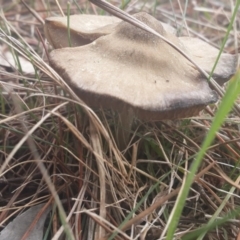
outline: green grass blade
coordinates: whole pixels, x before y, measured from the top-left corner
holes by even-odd
[[[215,221],[210,224],[208,224],[195,230],[191,232],[186,234],[186,235],[182,237],[182,240],[194,240],[198,238],[203,232],[207,232],[213,229],[222,225],[228,221],[229,220],[235,219],[240,213],[240,207],[237,207],[239,208],[230,211],[230,212],[220,219]]]
[[[225,95],[222,100],[222,101],[213,121],[213,123],[199,152],[195,160],[191,166],[190,170],[186,177],[186,180],[182,187],[174,208],[169,220],[171,223],[168,230],[167,235],[167,240],[172,240],[182,212],[183,206],[185,205],[185,201],[188,195],[191,185],[193,181],[198,168],[200,166],[202,158],[204,157],[205,153],[213,140],[215,136],[215,134],[219,129],[224,121],[227,114],[231,111],[232,107],[240,92],[240,71],[235,75],[229,85]]]
[[[68,1],[67,6],[67,29],[68,39],[69,47],[71,47],[71,38],[70,23],[70,4]]]
[[[240,0],[238,0],[234,9],[233,15],[231,19],[230,18],[229,28],[228,26],[227,31],[224,38],[216,60],[211,72],[208,79],[209,81],[213,75],[213,74],[215,70],[219,60],[224,49],[224,47],[228,39],[228,37],[232,28],[233,25],[239,8],[240,2]]]

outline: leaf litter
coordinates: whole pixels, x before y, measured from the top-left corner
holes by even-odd
[[[43,35],[43,28],[22,4],[17,5],[11,4],[7,1],[1,1],[6,19],[17,30],[8,40],[1,34],[1,45],[14,45],[20,58],[21,54],[38,69],[34,74],[19,71],[18,67],[11,75],[8,68],[0,68],[0,83],[5,93],[1,95],[0,136],[1,149],[0,198],[0,219],[2,230],[13,219],[17,217],[19,209],[36,204],[36,199],[42,199],[47,202],[53,195],[48,193],[50,188],[54,187],[67,216],[65,220],[72,226],[72,233],[65,232],[72,239],[85,239],[97,237],[103,233],[111,234],[131,213],[133,217],[127,222],[123,235],[119,235],[115,239],[133,239],[139,237],[147,239],[158,239],[166,227],[167,217],[173,208],[174,201],[190,163],[199,149],[218,107],[218,103],[208,107],[197,117],[176,121],[165,121],[153,123],[135,121],[127,147],[122,153],[117,149],[114,136],[119,128],[116,115],[109,111],[98,110],[94,112],[79,99],[66,83],[47,63],[47,57],[36,29]],[[221,204],[225,204],[220,213],[220,219],[231,208],[239,206],[239,202],[237,178],[239,174],[239,118],[236,112],[232,112],[216,137],[215,141],[206,154],[180,219],[176,236],[182,236],[190,230],[196,230],[217,212]],[[133,1],[123,6],[125,11],[133,13],[144,9],[162,21],[169,23],[183,33],[186,26],[189,33],[208,41],[218,48],[224,36],[231,12],[231,5],[225,1],[194,1],[185,6],[182,1],[165,1],[159,5],[153,1],[149,1],[145,4],[140,1]],[[223,239],[227,232],[229,239],[235,239],[239,234],[239,220],[236,218],[207,233],[207,239]],[[61,15],[55,2],[51,0],[48,6],[45,1],[24,1],[44,18],[48,15]],[[50,186],[38,168],[37,161],[27,142],[20,141],[29,137],[21,126],[25,122],[42,162],[51,181]],[[78,9],[96,14],[100,10],[86,1],[80,1],[71,5],[71,14],[79,14]],[[52,217],[57,221],[47,222],[51,226],[53,239],[58,239],[64,229],[59,212]],[[235,41],[240,37],[236,34],[237,29],[231,32],[225,50],[234,54],[238,48]],[[12,99],[13,94],[17,96],[21,112],[16,111],[17,107]],[[59,1],[64,13],[68,13],[65,1]],[[10,83],[12,95],[8,94],[3,86]],[[89,127],[89,121],[95,127],[94,133]],[[225,203],[223,199],[229,196],[232,200]],[[106,198],[100,196],[102,190],[106,193]],[[98,208],[105,205],[106,213]],[[158,182],[157,187],[152,190],[151,186]],[[22,47],[23,42],[32,49]],[[99,189],[105,181],[105,189]],[[111,2],[119,7],[119,2]],[[6,159],[8,164],[3,164]],[[13,206],[18,206],[17,211]],[[21,34],[22,40],[17,33]]]

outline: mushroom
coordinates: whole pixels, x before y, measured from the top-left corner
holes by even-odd
[[[109,108],[118,111],[122,120],[126,124],[122,127],[128,131],[134,116],[147,121],[156,121],[164,119],[175,119],[193,116],[198,114],[206,105],[216,102],[218,98],[216,93],[210,88],[204,76],[186,59],[178,52],[166,43],[154,35],[133,26],[126,22],[121,22],[115,27],[113,32],[99,38],[89,44],[80,47],[56,49],[50,53],[50,63],[53,67],[88,105],[95,108]],[[138,19],[146,24],[162,35],[184,51],[186,50],[181,41],[174,35],[165,31],[161,23],[151,16],[145,13],[140,13],[133,15]],[[124,137],[125,142],[128,137]]]
[[[81,46],[89,43],[93,41],[102,36],[108,35],[113,32],[116,26],[121,20],[118,18],[113,16],[97,15],[90,15],[83,14],[79,15],[73,15],[69,16],[70,18],[71,45],[73,47]],[[45,20],[44,29],[46,37],[51,45],[56,49],[59,48],[69,47],[69,42],[68,38],[67,31],[68,26],[67,17],[50,17]],[[176,29],[169,25],[165,23],[161,22],[165,30],[174,34],[176,34]]]
[[[219,51],[218,49],[201,40],[197,38],[187,37],[179,37],[180,40],[186,47],[193,60],[200,66],[209,74],[210,74],[217,58]],[[236,53],[235,55],[226,53],[222,53],[215,70],[213,74],[213,78],[217,81],[219,85],[222,85],[227,81],[236,73],[238,61],[238,56]]]
[[[102,36],[107,35],[114,31],[115,25],[121,21],[119,18],[107,16],[89,15],[81,14],[83,15],[71,15],[70,18],[71,42],[71,46],[74,47],[81,46],[89,43],[93,41]],[[67,21],[67,17],[50,17],[45,20],[44,29],[45,35],[49,42],[55,49],[60,48],[68,47],[69,43],[67,31],[68,25]]]
[[[74,47],[85,45],[90,43],[102,36],[108,35],[114,31],[120,21],[118,18],[111,16],[82,15],[72,15],[70,18],[71,46]],[[219,50],[205,42],[197,38],[189,37],[179,37],[179,39],[185,47],[185,50],[199,66],[209,74],[210,74],[217,58]],[[51,45],[55,48],[63,48],[69,46],[67,31],[67,17],[51,17],[46,19],[45,24],[45,34]],[[234,55],[225,53],[222,53],[215,70],[213,74],[213,77],[221,86],[232,77],[237,70],[238,55]],[[164,29],[166,31],[175,35],[177,31],[174,28],[167,24],[160,22]]]

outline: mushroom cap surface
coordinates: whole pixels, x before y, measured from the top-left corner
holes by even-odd
[[[87,44],[102,36],[109,34],[114,31],[115,25],[121,21],[121,20],[115,17],[94,15],[87,15],[83,14],[81,15],[72,15],[69,17],[70,21],[71,39],[71,46],[75,47]],[[60,48],[67,47],[69,46],[68,33],[68,26],[67,17],[50,17],[45,20],[44,31],[45,35],[49,42],[55,49]]]
[[[112,33],[117,25],[121,20],[112,16],[106,16],[86,15],[71,15],[70,18],[71,44],[72,47],[82,46],[91,42],[102,36]],[[197,64],[209,74],[210,74],[217,58],[219,51],[218,49],[197,38],[189,37],[178,37],[183,44],[188,53]],[[44,28],[47,39],[55,49],[58,48],[68,47],[69,45],[67,30],[67,17],[51,17],[46,19]],[[237,68],[238,58],[238,54],[232,55],[233,54],[222,53],[215,70],[214,69],[213,77],[221,86],[235,74]],[[167,24],[160,22],[166,31],[175,35],[177,31],[174,28]]]
[[[52,66],[66,81],[86,103],[93,107],[111,108],[120,111],[126,107],[132,108],[136,116],[142,119],[147,120],[176,119],[195,115],[207,105],[217,101],[217,96],[215,92],[211,90],[204,76],[186,59],[178,52],[162,40],[152,34],[138,28],[126,22],[122,22],[117,25],[112,33],[102,37],[87,45],[81,47],[57,49],[52,51],[50,55],[50,62]],[[176,45],[184,50],[183,44],[179,41],[177,37],[165,31],[161,24],[156,19],[145,13],[139,13],[134,16],[149,26]]]
[[[92,15],[83,14],[79,15],[69,15],[70,21],[71,43],[71,47],[76,47],[88,44],[93,41],[102,36],[112,33],[115,29],[116,25],[122,20],[118,18],[113,16],[96,15]],[[68,26],[67,17],[50,17],[45,20],[44,31],[45,35],[49,42],[55,49],[60,48],[69,47],[69,43],[67,31]],[[166,23],[160,22],[163,26],[165,30],[169,32],[174,34],[176,33],[176,29]]]
[[[189,37],[179,37],[180,40],[186,47],[188,51],[191,55],[193,60],[202,68],[208,73],[210,74],[217,58],[219,51],[218,49],[201,40],[197,38]],[[236,72],[238,60],[238,56],[236,53],[235,55],[226,53],[222,53],[213,74],[214,79],[218,82],[218,84],[222,85],[232,77]]]

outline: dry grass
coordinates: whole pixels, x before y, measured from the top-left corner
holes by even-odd
[[[42,20],[49,16],[61,14],[55,1],[25,1],[28,6],[33,9],[32,13],[21,2],[1,0],[0,4],[3,10],[0,22],[2,31],[0,35],[2,54],[9,50],[17,63],[20,55],[30,60],[35,70],[34,74],[23,72],[24,64],[8,67],[0,66],[0,164],[0,230],[21,211],[30,206],[43,202],[47,204],[56,203],[60,211],[64,209],[63,220],[60,220],[59,212],[53,212],[47,223],[52,229],[46,239],[58,239],[63,230],[59,228],[66,220],[73,233],[66,227],[68,238],[83,239],[99,239],[106,234],[110,235],[121,223],[123,227],[116,239],[164,239],[164,233],[168,227],[168,219],[189,166],[195,157],[210,126],[214,115],[218,108],[218,104],[207,107],[199,116],[189,119],[151,123],[144,123],[136,120],[128,147],[123,153],[119,151],[114,140],[118,128],[116,112],[99,110],[94,112],[81,101],[58,74],[49,66],[47,56],[49,47],[44,39]],[[238,112],[232,112],[219,132],[204,158],[184,207],[176,233],[177,239],[205,224],[221,209],[220,218],[240,205],[239,194],[239,162],[240,150],[239,117]],[[137,12],[142,9],[154,15],[159,19],[169,23],[179,29],[179,34],[189,33],[205,40],[215,46],[219,47],[232,14],[231,1],[194,1],[188,2],[173,0],[157,2],[143,1],[138,0],[126,4],[125,9],[129,13]],[[238,217],[221,226],[208,232],[204,239],[235,239],[240,236]],[[76,1],[79,5],[71,4],[71,13],[96,13],[102,12],[86,1]],[[237,50],[238,33],[236,29],[231,32],[225,51],[233,53]],[[66,1],[59,1],[63,12],[67,12]],[[240,19],[236,19],[237,27]]]

